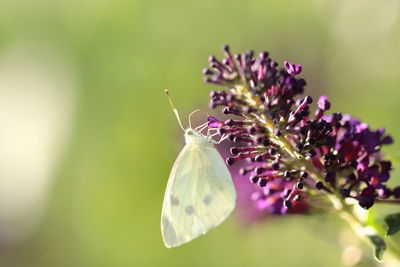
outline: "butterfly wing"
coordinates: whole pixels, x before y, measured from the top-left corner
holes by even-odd
[[[192,141],[184,147],[174,164],[169,179],[164,199],[161,222],[162,234],[164,242],[167,247],[175,247],[188,242],[215,227],[224,221],[229,215],[235,206],[236,194],[229,171],[220,155],[211,143]]]

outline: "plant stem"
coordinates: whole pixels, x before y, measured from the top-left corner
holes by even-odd
[[[378,235],[378,229],[373,225],[369,225],[364,222],[358,218],[358,216],[354,213],[354,209],[353,205],[343,204],[345,205],[341,211],[339,211],[341,216],[350,226],[356,234],[365,244],[373,249],[374,248],[368,237],[370,235]],[[399,264],[400,264],[400,251],[396,243],[389,237],[385,238],[386,248],[385,254],[387,255]]]

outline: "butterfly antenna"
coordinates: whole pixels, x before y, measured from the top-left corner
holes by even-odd
[[[189,127],[192,128],[191,123],[191,119],[192,115],[199,111],[203,111],[201,109],[197,109],[195,110],[189,114],[188,120],[189,122]],[[209,114],[208,113],[204,111],[207,115],[208,118],[209,116]],[[207,122],[203,125],[208,124],[208,122]],[[202,124],[201,126],[203,126]]]
[[[201,110],[199,109],[197,109],[193,111],[189,114],[188,119],[189,123],[189,127],[192,128],[191,122],[191,118],[193,114]]]
[[[174,106],[168,91],[166,88],[164,92],[166,93],[166,94],[169,100],[171,106],[175,115],[182,130],[185,131],[185,129],[182,125],[179,115],[178,111],[177,110]]]

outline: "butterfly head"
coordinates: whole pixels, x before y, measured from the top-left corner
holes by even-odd
[[[185,140],[186,144],[188,144],[194,141],[199,142],[209,142],[209,138],[205,135],[200,132],[195,130],[191,128],[187,128],[185,131]]]

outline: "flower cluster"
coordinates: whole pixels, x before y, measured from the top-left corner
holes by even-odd
[[[246,165],[240,170],[240,174],[249,178],[250,182],[259,185],[252,196],[259,209],[274,214],[284,214],[288,212],[305,212],[312,204],[312,199],[325,193],[334,195],[342,200],[355,198],[361,207],[368,209],[378,200],[390,198],[400,198],[400,186],[390,190],[385,184],[390,177],[391,163],[384,160],[380,150],[382,146],[393,142],[391,138],[385,134],[383,128],[373,131],[364,123],[349,116],[338,113],[326,114],[331,105],[326,96],[318,98],[316,110],[312,112],[309,105],[314,102],[310,96],[301,97],[306,83],[304,79],[298,77],[302,70],[301,65],[284,62],[284,68],[278,68],[278,64],[269,58],[268,52],[263,52],[255,57],[253,51],[233,55],[227,45],[222,48],[225,56],[221,62],[214,57],[209,57],[209,67],[204,70],[205,81],[223,87],[220,91],[212,91],[210,104],[212,108],[223,107],[222,112],[230,117],[225,121],[220,121],[214,117],[208,117],[209,127],[217,130],[220,135],[230,139],[235,144],[230,150],[232,155],[225,160],[229,166],[246,159]]]

